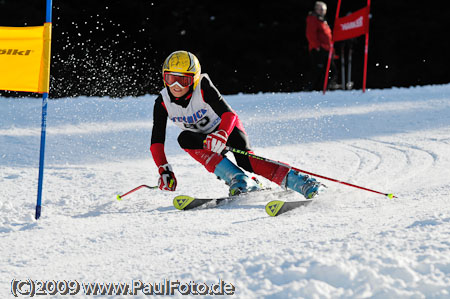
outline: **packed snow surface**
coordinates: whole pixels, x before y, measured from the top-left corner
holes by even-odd
[[[75,281],[79,283],[132,283],[138,281],[155,285],[168,280],[186,285],[193,282],[210,285],[222,281],[234,286],[235,298],[450,298],[450,85],[441,85],[381,90],[347,91],[296,93],[267,93],[225,96],[244,124],[256,154],[284,162],[304,170],[397,196],[392,198],[321,179],[328,187],[312,204],[276,217],[269,217],[263,208],[271,196],[255,196],[215,208],[178,211],[172,205],[173,196],[182,194],[209,197],[225,196],[228,188],[178,147],[179,128],[168,124],[166,152],[178,180],[176,192],[141,189],[118,201],[115,197],[143,184],[155,185],[159,176],[149,151],[155,95],[133,98],[72,98],[49,100],[41,220],[34,220],[37,188],[42,99],[0,98],[0,298],[10,298],[13,281]],[[93,298],[81,288],[76,298]],[[280,188],[260,176],[263,185]],[[125,295],[116,297],[147,297],[138,291],[135,296]],[[187,298],[176,291],[173,297]],[[296,195],[283,200],[302,199]]]

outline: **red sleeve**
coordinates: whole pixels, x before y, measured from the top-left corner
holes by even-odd
[[[225,130],[229,136],[233,130],[236,124],[238,117],[234,112],[226,112],[221,115],[221,120],[218,130]]]
[[[150,150],[152,154],[154,161],[157,167],[168,163],[166,157],[164,149],[164,144],[160,143],[155,143],[151,145]]]
[[[324,49],[328,51],[330,50],[330,46],[332,41],[332,34],[331,29],[327,23],[326,22],[322,22],[320,25],[320,46]]]
[[[318,27],[318,21],[316,17],[311,15],[309,15],[306,20],[306,36],[309,44],[309,48],[310,52],[313,49],[320,48],[320,42],[318,38],[318,31],[317,33]]]

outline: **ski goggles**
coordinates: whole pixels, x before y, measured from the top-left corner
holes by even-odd
[[[169,72],[165,72],[163,78],[167,86],[171,87],[178,83],[179,87],[187,87],[193,84],[194,80],[194,74],[173,73]]]

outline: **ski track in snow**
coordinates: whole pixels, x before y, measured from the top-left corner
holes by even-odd
[[[189,211],[178,211],[172,207],[173,196],[183,194],[205,197],[226,195],[227,188],[182,151],[176,144],[177,128],[169,124],[165,150],[178,178],[178,190],[172,193],[142,189],[117,202],[116,196],[142,184],[154,185],[157,181],[157,171],[149,152],[153,96],[121,99],[85,98],[50,100],[48,106],[46,158],[42,218],[34,221],[38,170],[41,102],[36,99],[0,99],[0,186],[2,197],[0,201],[0,296],[10,298],[11,279],[74,280],[81,282],[131,282],[135,280],[158,283],[165,279],[213,283],[221,279],[234,285],[238,298],[449,298],[450,291],[450,85],[409,88],[345,92],[311,93],[236,95],[225,97],[239,114],[255,149],[256,154],[285,162],[302,169],[398,196],[394,199],[323,180],[328,187],[313,204],[274,218],[265,215],[264,208],[271,196],[244,199],[216,208],[205,208]],[[277,188],[273,184],[262,178],[263,184]],[[80,292],[76,298],[90,298]]]

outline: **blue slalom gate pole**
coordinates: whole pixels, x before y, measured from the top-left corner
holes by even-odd
[[[35,218],[36,220],[40,218],[41,213],[42,191],[43,182],[44,164],[45,150],[46,128],[47,105],[48,93],[43,93],[42,112],[41,132],[40,149],[39,168],[38,185],[37,200]]]
[[[39,219],[41,214],[42,192],[43,181],[44,169],[45,145],[46,133],[46,124],[48,97],[48,93],[43,93],[42,102],[42,110],[41,133],[40,148],[39,169],[38,182],[37,201],[35,215],[35,220]],[[52,23],[52,0],[47,0],[46,5],[46,23]]]

